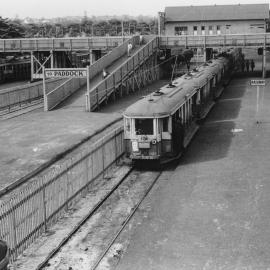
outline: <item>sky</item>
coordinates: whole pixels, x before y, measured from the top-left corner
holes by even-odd
[[[157,16],[157,11],[164,11],[165,6],[186,6],[188,1],[188,5],[209,5],[240,4],[248,4],[269,3],[269,0],[211,0],[154,0],[72,0],[14,0],[10,1],[6,0],[1,0],[0,16],[7,18],[14,18],[17,16],[20,18],[30,17],[35,18],[51,18],[69,16],[83,16],[85,11],[89,17],[93,16],[112,15],[132,15],[130,16],[144,15]]]

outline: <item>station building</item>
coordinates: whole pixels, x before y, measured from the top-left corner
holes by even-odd
[[[159,14],[161,25],[160,34],[164,34],[168,36],[181,35],[213,35],[236,34],[262,33],[266,31],[266,23],[269,18],[269,4],[240,4],[236,5],[224,5],[202,6],[184,6],[166,7],[164,12],[160,12]]]

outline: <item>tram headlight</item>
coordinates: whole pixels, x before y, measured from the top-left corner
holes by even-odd
[[[138,146],[138,142],[136,141],[132,141],[132,151],[134,152],[138,152],[139,150]]]
[[[153,138],[152,143],[154,146],[157,142],[157,140],[155,139],[154,140]]]

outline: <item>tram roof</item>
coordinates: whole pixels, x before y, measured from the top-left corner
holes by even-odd
[[[127,108],[124,113],[124,116],[129,117],[136,118],[145,117],[154,118],[165,117],[171,115],[179,106],[185,102],[186,98],[195,93],[197,89],[205,85],[224,64],[225,58],[221,57],[220,58],[209,61],[207,63],[200,66],[195,70],[176,79],[171,83],[175,86],[172,87],[168,84],[162,87],[156,91],[144,97],[138,101]]]

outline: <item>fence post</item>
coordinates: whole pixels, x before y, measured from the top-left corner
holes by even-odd
[[[85,159],[86,173],[86,179],[85,184],[86,186],[89,180],[89,168],[88,163],[89,157],[87,154],[87,157]]]
[[[45,233],[47,230],[47,221],[46,206],[46,199],[45,188],[46,188],[44,184],[44,176],[42,179],[42,194],[43,210],[44,208],[43,212],[44,228]]]
[[[115,102],[116,98],[116,84],[115,77],[115,73],[113,73],[113,99]]]
[[[14,203],[14,198],[12,201],[12,221],[13,237],[13,241],[14,249],[15,257],[17,257],[17,239],[16,224],[16,214],[15,216],[16,209]]]
[[[117,166],[118,164],[118,159],[117,156],[118,158],[117,149],[117,140],[116,135],[117,131],[115,131],[114,141],[115,143],[115,161]]]
[[[97,109],[99,109],[99,99],[98,90],[98,86],[96,89],[96,93],[97,105]]]
[[[102,148],[102,164],[103,178],[105,177],[105,171],[104,173],[105,166],[105,162],[104,158],[105,160],[104,146],[104,141],[103,139]]]
[[[66,173],[66,202],[67,202],[68,202],[69,194],[69,170],[67,170]],[[65,208],[67,212],[68,209],[68,203],[67,203],[66,204]],[[67,165],[64,164],[66,170]]]
[[[48,104],[47,100],[46,87],[46,77],[45,72],[45,68],[43,65],[42,69],[43,77],[43,93],[44,107],[44,111],[48,111]]]

